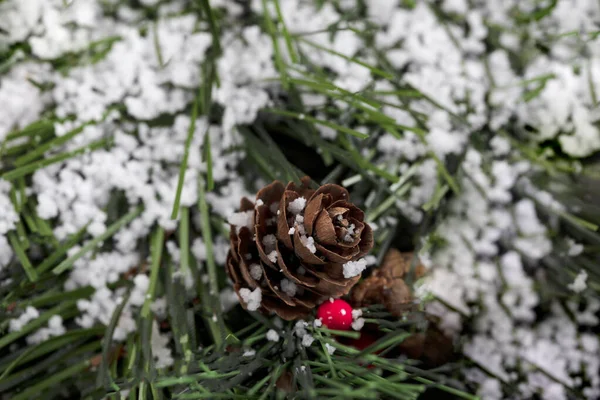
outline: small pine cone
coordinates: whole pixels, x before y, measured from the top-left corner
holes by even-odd
[[[375,304],[383,304],[390,313],[398,317],[402,315],[406,309],[412,298],[411,290],[406,284],[404,280],[405,275],[410,271],[412,261],[414,256],[412,252],[403,253],[392,247],[386,254],[380,267],[373,270],[372,274],[361,282],[352,290],[351,299],[353,306],[358,308]],[[420,277],[425,273],[425,268],[417,259],[417,264],[414,271],[416,279]]]
[[[327,184],[315,190],[309,188],[309,179],[305,176],[299,188],[292,181],[285,187],[277,180],[258,192],[255,205],[245,197],[241,202],[241,211],[228,220],[231,224],[230,241],[231,246],[227,261],[227,270],[234,284],[234,288],[244,307],[250,310],[272,311],[285,320],[292,320],[307,316],[314,307],[330,297],[336,298],[348,293],[352,286],[360,279],[360,275],[349,278],[344,277],[343,264],[357,260],[369,252],[374,244],[372,230],[364,220],[364,213],[349,201],[349,193],[342,186]]]

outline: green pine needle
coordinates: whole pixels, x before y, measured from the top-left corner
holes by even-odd
[[[194,135],[198,113],[198,110],[200,98],[200,93],[196,98],[193,104],[190,120],[190,124],[184,147],[184,153],[180,167],[178,183],[176,191],[175,198],[171,215],[171,219],[176,219],[178,214],[182,191],[186,173],[191,143]]]
[[[32,283],[38,280],[38,275],[36,271],[33,267],[27,256],[20,240],[16,232],[11,230],[8,234],[9,241],[26,274],[28,278]]]
[[[150,281],[145,300],[141,312],[142,319],[147,319],[150,314],[150,307],[155,298],[158,279],[158,274],[161,267],[161,262],[164,245],[165,232],[163,228],[159,226],[155,229],[151,243],[151,258]]]

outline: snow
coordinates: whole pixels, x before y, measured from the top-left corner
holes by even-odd
[[[262,275],[262,269],[260,265],[258,264],[251,264],[249,268],[249,272],[252,278],[258,281],[261,279]]]
[[[288,295],[288,296],[293,297],[295,296],[298,290],[298,289],[297,285],[293,282],[287,279],[282,279],[280,285],[282,291]]]
[[[510,385],[516,388],[515,398],[567,399],[567,383],[589,398],[600,397],[597,350],[599,340],[584,331],[596,322],[599,304],[587,294],[588,272],[575,270],[568,288],[575,293],[568,303],[575,323],[554,303],[546,316],[537,316],[536,309],[543,300],[537,289],[549,271],[540,261],[558,251],[565,257],[587,256],[586,244],[568,240],[557,247],[552,220],[544,216],[548,210],[569,211],[549,194],[538,189],[528,175],[540,167],[523,158],[508,138],[513,135],[532,148],[543,141],[555,141],[563,152],[575,158],[587,157],[600,151],[598,96],[600,92],[600,46],[590,33],[597,30],[600,7],[594,0],[560,0],[540,21],[519,21],[514,15],[532,13],[540,4],[534,0],[416,2],[413,8],[398,0],[369,0],[364,3],[369,22],[375,24],[373,49],[366,48],[362,37],[347,29],[331,32],[328,28],[342,19],[338,9],[354,10],[356,0],[321,5],[305,0],[279,2],[287,29],[293,34],[312,33],[305,37],[320,46],[345,55],[345,59],[301,41],[296,45],[315,67],[332,73],[328,78],[334,86],[358,94],[371,89],[382,92],[398,89],[348,57],[374,63],[383,54],[392,68],[403,71],[402,82],[432,98],[371,94],[386,103],[379,111],[403,127],[397,136],[358,124],[351,127],[372,137],[372,163],[401,179],[410,171],[410,186],[372,226],[383,233],[405,219],[419,225],[425,216],[423,206],[435,197],[444,181],[433,155],[443,161],[465,157],[455,178],[461,190],[444,199],[447,212],[432,235],[446,241],[431,252],[431,273],[420,280],[419,296],[434,295],[455,310],[434,302],[427,306],[448,332],[474,332],[464,337],[465,351],[505,381],[464,370],[482,398],[504,398]],[[0,52],[19,47],[30,49],[34,60],[19,49],[2,65],[0,143],[8,149],[24,143],[22,139],[3,142],[6,136],[48,115],[57,115],[52,125],[57,137],[73,137],[46,153],[50,156],[72,150],[106,137],[114,144],[41,169],[28,176],[26,193],[39,217],[49,222],[56,240],[63,241],[85,227],[86,235],[67,255],[71,256],[113,224],[112,194],[122,193],[125,212],[143,203],[145,211],[95,251],[80,258],[65,275],[64,291],[91,286],[95,293],[77,302],[76,326],[107,325],[126,293],[113,285],[126,276],[134,285],[115,332],[115,341],[125,341],[137,328],[136,322],[150,283],[137,247],[158,226],[176,232],[179,222],[170,218],[190,121],[188,112],[202,79],[201,69],[213,40],[201,17],[185,10],[185,2],[141,1],[156,9],[156,21],[148,21],[139,10],[115,1],[93,0],[65,3],[61,0],[0,0]],[[208,170],[201,156],[207,139],[211,145],[215,189],[205,194],[213,219],[253,231],[255,211],[239,212],[239,200],[265,185],[244,177],[246,161],[238,126],[252,124],[261,110],[284,97],[277,79],[272,38],[258,26],[237,23],[245,8],[235,2],[220,0],[210,3],[223,11],[221,42],[224,50],[216,65],[221,84],[213,88],[213,100],[224,111],[221,120],[196,118],[180,205],[190,208],[195,233],[202,231],[197,210],[198,178]],[[10,197],[13,181],[0,180],[0,273],[17,262],[7,236],[21,219]],[[356,108],[308,90],[299,95],[312,116],[340,123],[325,107],[336,107],[343,117]],[[91,64],[87,59],[58,72],[51,61],[83,50],[87,56],[90,42],[115,38],[104,57]],[[306,247],[315,254],[314,238],[306,236],[302,213],[307,200],[299,197],[287,206],[295,221],[288,234],[298,234]],[[153,326],[153,342],[161,367],[173,364],[168,337]],[[26,340],[37,344],[68,329],[54,316]],[[45,311],[28,307],[20,314],[10,316],[9,330],[17,331]],[[194,282],[179,272],[180,250],[172,239],[166,244],[176,277],[182,277],[191,294]],[[223,266],[228,252],[228,239],[214,230],[213,248],[216,264]],[[195,236],[190,249],[203,275],[207,258],[205,238]],[[356,276],[377,260],[374,256],[344,265],[344,277]],[[269,234],[264,243],[269,261],[277,263],[274,236]],[[331,141],[345,134],[318,124],[320,137]],[[231,290],[220,292],[224,309],[237,301]],[[259,264],[249,265],[250,274],[258,282],[263,276]],[[274,218],[280,204],[256,201],[255,207],[268,206]],[[279,286],[290,295],[297,289],[286,279]],[[165,313],[160,298],[151,305],[158,316]],[[253,0],[248,7],[262,15],[261,0]],[[284,63],[292,63],[285,45],[279,42]],[[246,290],[254,308],[260,292]],[[352,28],[363,29],[365,24],[357,20]],[[470,145],[473,139],[482,140],[477,148]],[[439,18],[443,13],[452,15],[442,23]],[[367,197],[368,209],[377,205]],[[357,328],[362,317],[353,315]],[[291,70],[291,77],[306,76]],[[165,116],[171,123],[156,123]]]
[[[289,203],[288,207],[288,211],[293,215],[300,214],[304,209],[306,205],[307,201],[304,197],[300,197],[296,199]]]
[[[314,254],[317,250],[315,244],[314,238],[311,236],[301,235],[300,238],[301,243],[306,247],[307,247],[310,252]]]
[[[63,325],[63,321],[61,315],[53,315],[48,321],[48,326],[37,330],[36,332],[26,338],[28,344],[39,344],[47,340],[52,337],[63,335],[66,331],[66,329]]]
[[[240,228],[245,227],[252,229],[254,224],[254,211],[250,210],[251,211],[240,212],[234,213],[229,216],[227,220],[229,224],[236,226],[238,229],[238,233]]]
[[[255,311],[259,309],[261,305],[262,297],[262,293],[261,289],[257,287],[256,289],[252,291],[246,288],[242,288],[239,290],[239,294],[242,299],[246,304],[248,311]]]
[[[275,235],[271,234],[267,235],[265,235],[262,240],[263,245],[265,246],[265,253],[269,253],[275,250],[276,248],[277,240]]]
[[[349,278],[357,276],[361,274],[367,267],[366,259],[362,258],[356,261],[352,261],[348,262],[343,265],[343,273],[345,278]]]
[[[9,197],[10,185],[9,183],[1,179],[0,180],[0,209],[2,210],[2,214],[0,216],[0,235],[4,235],[11,230],[15,229],[15,225],[19,220],[18,214],[16,213],[12,203]]]
[[[21,330],[25,325],[39,317],[39,311],[35,308],[29,305],[22,314],[17,318],[9,320],[9,332],[17,332]]]
[[[267,331],[266,336],[267,340],[270,341],[274,342],[278,342],[280,338],[278,333],[275,330],[271,329]]]
[[[309,334],[307,334],[302,337],[301,345],[305,347],[310,347],[314,341],[315,340],[313,336]]]
[[[568,286],[569,289],[577,293],[580,293],[584,291],[587,287],[586,281],[588,277],[588,275],[586,271],[582,270],[575,278],[574,281],[570,284]]]
[[[168,335],[159,332],[158,325],[155,320],[152,325],[151,342],[152,356],[154,360],[155,366],[159,369],[168,367],[173,365],[174,361],[170,347],[168,346],[170,339]]]
[[[328,343],[325,344],[326,349],[329,354],[329,355],[333,355],[336,350],[336,348]]]
[[[351,325],[352,329],[357,330],[355,331],[360,331],[363,327],[365,323],[365,319],[363,318],[358,318],[354,320]]]
[[[275,263],[273,264],[277,263],[278,254],[276,250],[273,250],[267,254],[267,258],[268,258],[270,262]]]

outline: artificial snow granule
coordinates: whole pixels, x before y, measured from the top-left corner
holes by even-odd
[[[279,209],[278,211],[279,206],[279,202],[274,202],[269,206],[269,210],[270,210],[272,214],[275,214],[279,215]]]
[[[568,256],[573,257],[580,255],[583,251],[585,247],[581,244],[577,243],[573,240],[571,239],[567,239],[567,243],[569,247],[567,252]]]
[[[300,197],[290,202],[288,206],[288,210],[291,214],[295,215],[301,213],[304,209],[306,205],[307,200],[303,197]]]
[[[313,322],[313,326],[317,328],[322,326],[322,321],[319,317],[319,319],[315,319]]]
[[[145,301],[146,296],[149,287],[150,281],[148,276],[144,274],[138,274],[133,278],[134,285],[133,289],[132,289],[129,302],[133,305],[137,306],[141,306]]]
[[[367,267],[366,259],[362,258],[356,261],[352,261],[348,262],[343,265],[343,273],[345,278],[349,278],[357,276],[361,274]]]
[[[244,357],[254,357],[256,353],[256,351],[252,349],[248,349],[250,350],[246,350],[242,355]]]
[[[352,315],[353,319],[356,319],[362,316],[363,312],[362,313],[362,309],[353,309],[352,311]]]
[[[274,250],[267,254],[267,258],[273,263],[275,263],[277,262],[278,254],[276,250]]]
[[[351,325],[354,330],[359,331],[362,329],[365,323],[365,319],[363,318],[358,318],[354,320]]]
[[[303,245],[308,248],[309,251],[314,254],[316,251],[317,250],[315,245],[314,238],[312,237],[307,237],[306,235],[302,235],[301,237],[300,235],[300,240]]]
[[[239,299],[235,291],[232,288],[228,287],[222,290],[219,295],[219,301],[221,305],[222,311],[225,313],[232,309],[236,305],[239,303]]]
[[[587,287],[586,280],[587,282],[588,275],[586,271],[585,270],[581,270],[579,274],[577,275],[572,283],[567,285],[569,289],[577,293],[580,293],[584,291]]]
[[[300,266],[297,269],[297,273],[301,275],[305,275],[306,271],[306,269],[304,267]]]
[[[305,335],[306,333],[306,328],[308,325],[308,323],[307,322],[303,320],[298,320],[294,326],[294,332],[297,337],[301,337]]]
[[[377,262],[377,257],[376,257],[372,255],[368,255],[364,257],[364,258],[367,264],[367,266],[371,266],[376,264]]]
[[[257,199],[259,200],[256,200],[255,206],[258,207],[262,206],[263,204],[264,206],[264,203],[262,199]]]
[[[506,139],[500,136],[495,136],[491,139],[490,144],[491,148],[492,147],[494,155],[497,156],[503,156],[509,153],[511,149],[511,145],[509,141]]]
[[[237,227],[239,232],[241,227],[246,227],[252,229],[254,222],[254,211],[250,210],[251,211],[240,212],[234,213],[227,218],[228,223]]]
[[[295,228],[301,236],[306,235],[306,231],[304,225],[304,218],[303,216],[298,214],[299,215],[296,215],[294,224]]]
[[[302,346],[307,347],[311,346],[314,341],[314,337],[313,336],[309,334],[304,334],[306,335],[302,336],[302,340],[301,342]]]
[[[20,331],[23,327],[33,320],[39,317],[39,311],[35,308],[29,305],[25,310],[25,312],[15,319],[11,319],[9,323],[9,332],[15,332]]]
[[[262,275],[262,269],[260,265],[255,263],[256,264],[251,264],[249,268],[249,272],[252,278],[258,281],[261,279]]]
[[[288,295],[288,296],[293,297],[295,296],[298,289],[297,285],[293,282],[287,279],[282,279],[281,282],[281,287],[282,291]]]
[[[326,349],[329,354],[329,355],[333,355],[336,350],[336,348],[328,343],[325,344]]]
[[[155,320],[152,325],[151,345],[152,351],[152,355],[155,362],[156,368],[163,368],[171,366],[174,362],[171,351],[169,347],[169,337],[160,333],[158,328],[158,324]]]
[[[150,308],[156,316],[160,319],[165,318],[167,314],[166,315],[167,309],[167,301],[165,297],[155,299],[150,306]]]
[[[294,235],[295,231],[295,228],[293,227],[291,227],[288,232],[289,235]]]
[[[343,240],[348,243],[353,242],[354,238],[354,234],[355,226],[354,224],[350,224],[350,225],[347,229],[347,233],[344,237]]]
[[[278,342],[279,340],[279,335],[275,330],[271,329],[266,333],[266,336],[267,340],[274,342]]]
[[[59,211],[57,204],[53,200],[52,196],[44,192],[38,195],[38,204],[36,210],[39,216],[44,219],[49,219],[53,218],[57,216]]]
[[[28,336],[26,339],[28,344],[38,344],[47,340],[52,337],[62,335],[67,331],[63,325],[63,318],[59,315],[54,315],[49,319],[48,323],[48,327],[42,328],[38,330],[33,334]]]
[[[241,288],[239,291],[240,296],[246,305],[249,311],[255,311],[259,309],[261,305],[262,297],[262,293],[261,289],[257,287],[254,291],[250,291],[250,289],[245,288]]]
[[[265,247],[265,252],[268,253],[275,250],[276,248],[277,239],[276,239],[275,235],[271,234],[267,235],[265,235],[262,240],[262,243]]]

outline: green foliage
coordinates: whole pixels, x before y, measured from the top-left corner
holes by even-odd
[[[291,323],[284,327],[280,342],[266,341],[267,329],[276,328],[270,318],[236,309],[222,313],[218,295],[225,279],[214,258],[213,237],[216,232],[226,235],[220,218],[213,216],[205,195],[215,189],[209,133],[204,133],[202,158],[208,169],[198,177],[198,206],[187,208],[179,205],[197,115],[210,119],[213,86],[220,84],[214,62],[222,50],[218,15],[207,0],[196,0],[190,7],[205,20],[214,41],[202,69],[203,81],[191,109],[192,122],[188,134],[171,216],[180,220],[176,237],[181,253],[181,270],[191,275],[198,293],[192,301],[186,298],[183,278],[175,276],[173,262],[164,248],[166,238],[174,234],[156,226],[146,243],[140,243],[141,260],[149,256],[150,265],[139,265],[137,272],[149,267],[150,285],[136,331],[122,344],[111,339],[124,306],[116,308],[108,326],[73,330],[37,345],[28,345],[23,337],[44,325],[54,314],[71,323],[78,314],[77,302],[93,295],[92,287],[62,292],[68,271],[78,260],[104,246],[112,246],[111,237],[141,214],[143,205],[130,209],[115,201],[106,212],[113,217],[104,233],[90,240],[85,227],[58,243],[48,222],[36,215],[34,198],[26,198],[25,184],[36,170],[112,144],[109,138],[72,151],[61,150],[87,126],[80,126],[62,136],[56,136],[50,116],[8,135],[0,145],[0,176],[12,185],[11,197],[20,218],[18,229],[8,235],[17,258],[11,267],[12,282],[0,289],[0,392],[15,400],[44,394],[51,399],[65,394],[86,399],[106,398],[245,399],[287,398],[390,398],[415,399],[428,390],[438,390],[459,398],[474,399],[465,385],[453,379],[456,365],[450,364],[442,371],[421,371],[413,361],[383,357],[423,326],[396,320],[380,309],[366,310],[365,318],[387,334],[362,352],[343,342],[359,334],[308,327],[316,342],[310,347],[301,346]],[[286,90],[286,101],[274,100],[274,108],[263,110],[255,124],[238,128],[243,137],[248,166],[266,180],[298,181],[310,166],[295,162],[280,141],[284,138],[318,151],[313,160],[322,161],[323,175],[314,179],[323,182],[338,182],[351,189],[353,198],[364,206],[368,221],[377,223],[387,217],[401,218],[393,206],[409,194],[420,160],[402,174],[392,163],[376,163],[371,132],[386,132],[398,138],[410,131],[425,141],[426,117],[413,109],[410,101],[419,100],[444,108],[420,91],[405,84],[381,53],[374,64],[344,55],[310,41],[309,35],[291,35],[281,19],[280,0],[263,0],[264,11],[273,3],[277,15],[264,14],[263,28],[272,38],[279,81]],[[589,202],[580,202],[587,207],[557,212],[563,228],[586,246],[575,264],[565,264],[560,256],[545,261],[555,274],[558,288],[582,269],[589,271],[591,290],[600,291],[600,273],[595,261],[600,247],[598,229],[600,210]],[[312,65],[297,45],[301,43],[369,69],[373,80],[388,80],[394,89],[383,92],[370,88],[355,94],[334,85],[328,74]],[[558,160],[543,153],[539,144],[522,141],[514,132],[503,132],[520,151],[520,156],[541,166],[544,171],[537,179],[541,183],[558,174],[565,183],[559,192],[568,204],[576,205],[580,191],[591,181],[572,180],[580,165],[572,160]],[[418,250],[420,238],[430,237],[425,246],[445,246],[434,234],[437,221],[446,213],[447,199],[461,190],[456,178],[462,173],[460,163],[452,168],[431,153],[439,168],[435,196],[421,208],[427,214],[421,228],[409,238]],[[154,318],[150,300],[164,295],[168,303],[164,329],[172,331],[175,362],[173,368],[157,368],[152,354],[151,335]],[[115,36],[90,44],[88,49],[51,62],[62,70],[99,61],[120,38]],[[320,110],[328,116],[326,120],[301,103],[299,94],[303,92],[325,95],[329,102],[340,101],[348,106],[346,113],[332,107]],[[399,223],[377,230],[375,252],[379,262],[400,233]],[[8,333],[8,321],[29,305],[47,309],[20,331]],[[418,127],[402,126],[382,111],[385,105],[408,111],[420,123]],[[199,265],[191,254],[190,241],[201,236],[206,246],[206,265]],[[532,100],[554,76],[543,76],[522,84],[538,86],[525,94],[524,101]],[[290,373],[296,392],[286,393],[277,388],[278,377]],[[516,15],[517,20],[542,19],[557,2],[528,16]],[[324,140],[317,130],[321,125],[339,132],[335,140]],[[19,61],[13,57],[0,63],[0,74]],[[113,287],[130,290],[130,281],[121,278]],[[464,117],[447,111],[457,123],[466,124]],[[162,61],[159,37],[155,37],[158,58]],[[341,20],[331,31],[348,29]],[[32,257],[34,244],[43,257]],[[200,229],[192,223],[194,215],[199,216]],[[359,125],[368,126],[368,133],[354,129]],[[243,356],[248,349],[256,350],[255,356]],[[598,178],[598,169],[584,171]],[[360,35],[371,36],[368,26]],[[331,355],[326,345],[337,348]],[[403,1],[408,8],[416,2]]]

